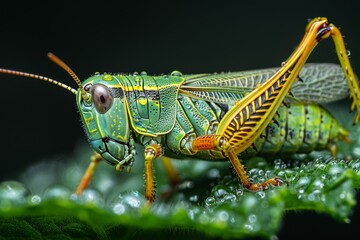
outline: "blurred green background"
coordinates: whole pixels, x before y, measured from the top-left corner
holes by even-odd
[[[149,74],[160,74],[178,70],[184,73],[195,73],[246,70],[278,66],[286,59],[301,40],[308,20],[318,16],[327,16],[331,22],[342,28],[355,72],[360,73],[360,17],[357,1],[341,1],[335,5],[325,1],[278,2],[267,1],[151,1],[144,3],[137,1],[113,4],[96,2],[92,3],[54,2],[37,3],[32,1],[25,3],[4,3],[0,9],[0,67],[36,73],[56,79],[75,88],[75,84],[66,73],[47,59],[46,53],[50,51],[62,58],[76,73],[83,80],[95,72],[124,72],[145,71]],[[75,149],[77,144],[86,141],[77,111],[74,95],[55,86],[35,80],[0,75],[1,87],[0,93],[1,111],[2,163],[0,173],[0,180],[15,179],[19,173],[35,162],[51,158],[61,160]],[[350,225],[339,224],[329,217],[313,213],[292,213],[285,216],[280,238],[299,236],[307,237],[316,234],[324,236],[347,236],[356,231],[356,226],[360,221],[360,211],[357,207]],[[329,39],[321,43],[308,60],[312,62],[338,62],[332,43]]]

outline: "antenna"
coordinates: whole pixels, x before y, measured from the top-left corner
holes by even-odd
[[[49,52],[47,55],[49,59],[66,71],[75,81],[80,89],[84,88],[82,87],[80,79],[77,76],[72,70],[71,68],[55,55],[53,53]]]
[[[50,60],[52,61],[67,72],[75,81],[81,91],[81,95],[84,100],[88,102],[91,98],[91,95],[87,92],[86,92],[82,86],[80,79],[77,76],[67,64],[65,63],[55,55],[53,53],[49,52],[47,55]]]
[[[50,78],[43,76],[35,74],[24,72],[12,70],[0,68],[0,73],[25,77],[37,79],[52,83],[61,87],[71,92],[76,95],[77,91],[69,86],[66,85],[60,82]]]

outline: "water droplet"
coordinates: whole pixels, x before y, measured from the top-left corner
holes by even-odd
[[[214,168],[212,170],[211,168],[208,172],[208,176],[211,178],[220,178],[220,171],[218,169]]]
[[[203,224],[205,224],[209,222],[209,218],[208,214],[204,213],[206,214],[201,214],[199,218],[199,222]]]
[[[176,70],[174,71],[169,75],[174,76],[180,76],[178,77],[182,76],[182,73],[179,71]]]
[[[198,195],[192,195],[194,196],[190,196],[189,199],[190,201],[195,203],[198,202]]]
[[[289,176],[293,175],[297,175],[297,171],[296,171],[289,169],[285,169],[285,173],[287,176],[291,175]]]
[[[55,185],[57,186],[52,186],[46,189],[43,195],[43,198],[46,199],[60,198],[61,199],[69,199],[72,193],[71,192],[67,187],[59,185]]]
[[[281,170],[282,171],[279,171],[276,175],[279,177],[283,177],[285,175],[285,171]]]
[[[310,178],[308,177],[301,177],[296,184],[297,187],[307,186],[310,182]]]
[[[113,212],[118,215],[124,214],[126,210],[126,208],[123,204],[119,203],[115,203],[112,208]]]
[[[92,204],[96,205],[100,207],[103,207],[105,204],[104,198],[100,192],[94,189],[86,189],[79,197],[78,195],[76,200],[77,200],[82,203],[88,204]]]
[[[286,163],[282,163],[280,167],[280,168],[284,169],[288,168],[287,167]]]
[[[236,194],[238,197],[243,196],[244,192],[242,189],[237,189],[236,192]]]
[[[282,163],[281,159],[275,159],[274,162],[275,165],[280,165]]]
[[[319,165],[318,163],[318,168],[322,170],[325,169],[326,165],[325,163],[320,163]]]
[[[178,187],[178,188],[182,190],[189,189],[193,188],[194,186],[194,182],[189,180],[187,181],[185,181],[179,184]]]
[[[129,192],[121,193],[116,196],[111,202],[110,204],[110,208],[114,213],[119,215],[132,212],[133,213],[137,213],[140,208],[146,204],[146,200],[144,196],[137,191],[131,191]]]
[[[314,201],[315,199],[315,195],[311,193],[307,196],[307,199],[310,201]]]
[[[249,224],[245,224],[244,226],[246,230],[251,231],[252,233],[253,229],[253,226]]]
[[[319,179],[316,179],[313,183],[313,185],[317,188],[323,188],[324,187],[324,183]]]
[[[255,196],[251,195],[246,195],[248,196],[244,199],[243,206],[245,209],[249,209],[250,210],[257,206],[258,202],[259,202]]]
[[[269,206],[269,202],[267,201],[261,201],[261,207],[265,209],[266,209],[266,212],[268,210]]]
[[[339,196],[340,199],[345,199],[346,197],[346,192],[341,192]]]
[[[22,183],[15,181],[7,181],[0,183],[0,200],[9,201],[12,203],[21,203],[25,202],[26,198],[30,193],[27,189]]]
[[[281,168],[282,161],[280,160],[282,159],[275,159],[274,162],[274,169],[278,169]]]
[[[315,200],[319,201],[320,199],[321,201],[321,196],[322,196],[321,192],[318,188],[317,190],[314,190],[311,194],[314,196]]]
[[[147,72],[145,71],[141,71],[140,75],[145,76],[147,75]]]
[[[257,178],[257,182],[262,182],[266,181],[265,177],[264,176],[262,177]]]
[[[219,211],[217,214],[217,219],[223,222],[226,222],[229,218],[229,214],[225,211]]]
[[[268,178],[273,175],[272,171],[268,170],[266,170],[265,175],[266,178]]]
[[[251,223],[255,223],[257,220],[257,216],[255,214],[251,214],[248,218],[249,222]]]
[[[133,195],[129,195],[124,198],[124,202],[128,204],[130,207],[134,208],[138,208],[140,207],[145,203],[145,199],[141,198],[139,198],[139,194],[134,194],[136,195],[131,194]]]
[[[214,197],[219,198],[223,197],[227,192],[228,194],[228,192],[224,186],[219,185],[217,186],[216,186],[212,189],[211,193]]]
[[[257,175],[259,170],[256,168],[252,168],[254,169],[250,169],[248,172],[248,173],[250,176],[254,176]]]
[[[36,205],[41,203],[41,197],[38,195],[33,195],[32,197],[31,195],[30,202],[30,203]]]
[[[216,203],[216,199],[213,197],[208,197],[207,199],[206,197],[205,204],[205,205],[209,207],[214,205]]]
[[[191,220],[195,220],[202,212],[202,210],[201,210],[197,207],[191,206],[187,206],[183,205],[183,207],[184,207],[188,210],[187,213],[189,217]]]
[[[187,215],[188,213],[188,217],[192,220],[196,219],[195,218],[195,212],[192,210],[188,210]]]
[[[337,178],[340,173],[342,172],[342,168],[341,168],[336,165],[332,165],[334,166],[331,166],[328,172],[331,176],[332,175],[333,178]]]
[[[260,192],[256,192],[256,196],[260,199],[264,198],[266,195],[264,191],[258,191]]]
[[[223,198],[223,201],[227,201],[232,202],[236,200],[237,198],[235,197],[237,196],[231,193],[226,193]]]

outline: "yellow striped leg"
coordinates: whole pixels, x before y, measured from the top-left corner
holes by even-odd
[[[153,160],[162,155],[162,150],[160,145],[156,144],[152,144],[148,146],[147,146],[144,151],[144,164],[145,169],[144,173],[145,177],[145,196],[149,205],[150,205],[154,202],[155,198],[155,184],[153,166]]]
[[[339,60],[345,76],[347,80],[350,92],[350,98],[353,98],[353,102],[351,106],[351,111],[357,109],[354,121],[354,124],[357,124],[360,119],[360,88],[357,81],[349,60],[347,50],[346,50],[342,35],[340,31],[337,27],[332,24],[329,24],[329,30],[335,46],[338,57]]]
[[[102,158],[98,153],[94,151],[91,157],[91,161],[82,178],[75,192],[76,195],[81,195],[82,193],[87,187],[91,180],[95,170],[98,164],[101,160]]]
[[[174,186],[175,186],[179,183],[178,174],[175,168],[172,163],[170,158],[163,156],[161,158],[162,163],[164,167],[168,177],[171,185]]]

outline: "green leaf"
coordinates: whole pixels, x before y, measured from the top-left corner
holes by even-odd
[[[359,126],[353,127],[351,132],[352,144],[339,143],[338,159],[333,159],[327,151],[316,152],[278,159],[253,158],[246,161],[250,175],[256,181],[262,181],[268,177],[277,176],[287,181],[288,185],[273,187],[265,191],[251,192],[241,187],[237,178],[229,169],[229,163],[186,160],[174,161],[182,182],[175,189],[170,186],[160,162],[156,162],[157,199],[149,209],[143,194],[143,167],[140,155],[131,174],[121,174],[115,171],[108,164],[101,164],[97,170],[88,190],[80,197],[75,197],[72,193],[87,166],[91,151],[87,145],[80,145],[77,151],[66,161],[50,161],[38,164],[25,171],[19,181],[8,181],[0,183],[0,239],[22,238],[31,239],[47,238],[56,239],[116,239],[120,238],[143,239],[150,235],[155,238],[170,236],[174,239],[183,239],[188,237],[219,238],[271,237],[278,234],[285,212],[303,210],[321,212],[330,216],[340,222],[349,222],[349,216],[356,203],[354,189],[360,187],[360,153]]]

